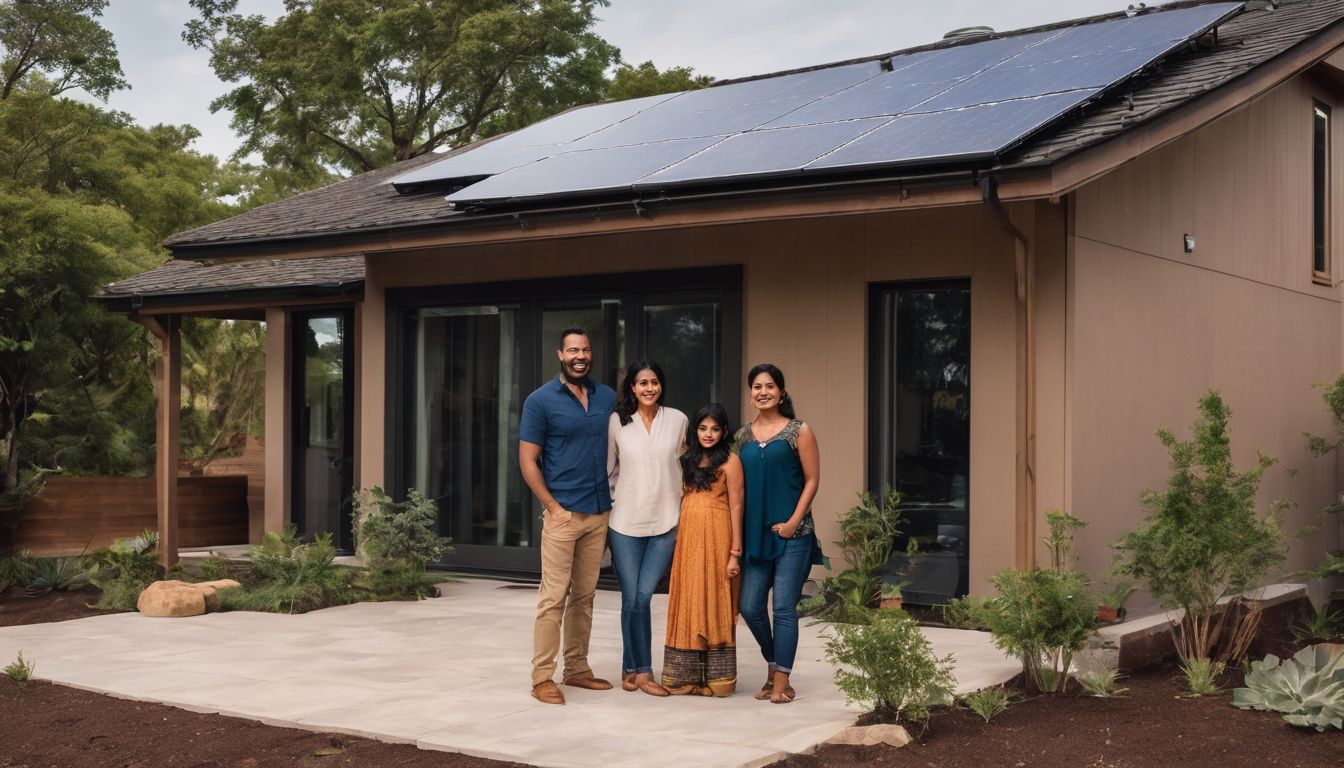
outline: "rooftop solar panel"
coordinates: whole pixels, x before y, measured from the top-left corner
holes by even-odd
[[[1241,7],[1239,3],[1217,3],[966,42],[891,57],[888,72],[876,60],[744,81],[662,97],[577,109],[492,143],[393,180],[400,190],[449,179],[472,185],[448,197],[458,202],[507,201],[753,178],[785,174],[837,172],[922,163],[971,162],[994,157],[1119,82],[1133,76]]]
[[[748,179],[801,173],[804,166],[826,153],[888,122],[890,118],[873,118],[860,120],[748,132],[731,137],[675,165],[646,177],[635,185],[636,189],[657,188],[707,180],[738,181]]]
[[[590,194],[631,188],[636,181],[688,157],[718,142],[721,138],[698,138],[564,153],[552,156],[514,169],[506,173],[486,179],[447,196],[449,202],[472,203],[582,193]]]
[[[1081,90],[1048,96],[974,106],[964,109],[898,116],[885,125],[805,166],[804,172],[854,170],[956,159],[969,161],[990,156],[1095,94],[1096,90]]]

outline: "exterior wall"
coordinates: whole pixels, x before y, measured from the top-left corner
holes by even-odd
[[[381,483],[384,465],[385,320],[384,291],[391,288],[486,282],[581,274],[637,273],[648,270],[738,264],[743,266],[744,368],[767,359],[783,368],[800,413],[817,432],[822,454],[822,483],[814,508],[823,544],[838,538],[837,515],[852,505],[866,481],[867,289],[871,282],[970,277],[972,286],[971,562],[970,589],[981,592],[992,570],[1014,563],[1015,350],[1014,245],[983,205],[908,212],[709,227],[372,255],[368,256],[362,329],[360,487]],[[1049,264],[1044,288],[1058,293],[1053,304],[1062,307],[1063,221],[1059,206],[1045,204],[1016,206],[1010,211],[1018,227],[1033,235],[1039,218],[1055,230],[1047,240],[1054,252],[1037,258]],[[1063,492],[1061,465],[1041,469],[1055,489],[1044,498],[1055,499]],[[1052,349],[1051,386],[1062,389],[1062,346]],[[1043,420],[1062,431],[1062,411]],[[1062,308],[1046,317],[1062,322]],[[1063,456],[1047,453],[1049,460],[1059,465]],[[741,413],[752,413],[744,399]]]
[[[1108,559],[1107,546],[1141,517],[1140,491],[1165,486],[1168,456],[1153,434],[1160,424],[1187,438],[1199,396],[1210,388],[1220,391],[1232,410],[1231,433],[1236,463],[1249,467],[1258,449],[1284,462],[1264,477],[1261,500],[1289,499],[1298,505],[1288,514],[1288,531],[1314,521],[1316,513],[1334,499],[1338,485],[1336,459],[1315,459],[1305,451],[1302,431],[1330,434],[1330,422],[1313,383],[1331,380],[1340,373],[1341,323],[1339,288],[1312,282],[1311,100],[1336,101],[1307,78],[1297,78],[1251,104],[1084,187],[1073,196],[1067,267],[1066,505],[1090,524],[1079,535],[1078,555],[1096,573]],[[1332,526],[1304,542],[1292,538],[1287,571],[1317,565],[1326,549],[1338,546],[1338,530]],[[1336,102],[1333,129],[1335,201],[1340,188],[1344,109]],[[1183,235],[1196,236],[1194,253],[1183,253]],[[1336,276],[1344,263],[1335,247]],[[1337,204],[1333,232],[1340,233]]]

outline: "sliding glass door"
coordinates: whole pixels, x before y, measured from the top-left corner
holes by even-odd
[[[293,383],[291,411],[293,415],[291,521],[303,537],[310,538],[320,534],[332,534],[334,545],[343,550],[353,550],[350,496],[353,485],[353,313],[349,310],[297,313],[292,316]]]
[[[389,308],[396,329],[391,344],[389,391],[403,394],[388,403],[394,425],[387,442],[395,447],[387,472],[400,496],[413,486],[438,502],[441,533],[452,538],[455,552],[446,562],[467,569],[524,572],[539,571],[540,509],[521,478],[517,457],[520,406],[529,393],[558,374],[557,341],[564,328],[587,329],[594,347],[594,378],[616,389],[628,361],[649,358],[661,363],[667,376],[667,403],[691,414],[707,401],[725,398],[722,372],[729,369],[735,385],[738,362],[725,360],[726,350],[739,350],[741,345],[726,341],[725,315],[738,318],[736,282],[679,286],[687,277],[674,275],[671,280],[650,280],[659,291],[631,290],[623,278],[535,282],[453,289],[419,289],[389,294]],[[730,406],[736,407],[737,389],[732,389]]]

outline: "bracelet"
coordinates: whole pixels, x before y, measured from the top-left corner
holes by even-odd
[[[739,557],[742,555],[742,551],[739,549],[730,549],[729,554],[733,557]]]

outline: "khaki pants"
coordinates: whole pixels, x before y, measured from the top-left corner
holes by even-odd
[[[533,685],[553,679],[556,666],[556,656],[563,650],[564,669],[562,679],[593,676],[587,660],[592,621],[593,600],[605,545],[609,512],[593,514],[572,513],[568,520],[559,520],[549,514],[544,514],[541,544],[541,582],[534,630]]]

